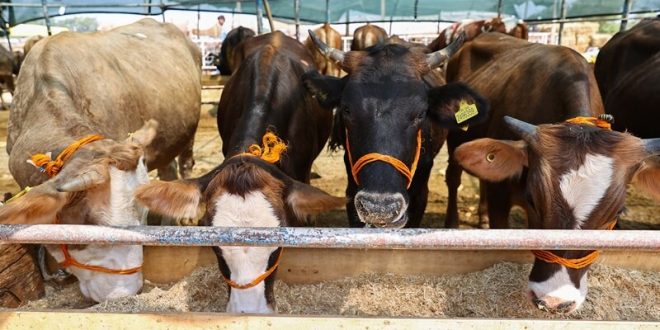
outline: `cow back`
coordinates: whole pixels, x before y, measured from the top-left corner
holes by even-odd
[[[368,24],[358,28],[354,31],[352,44],[351,45],[351,51],[363,50],[367,48],[383,42],[387,39],[387,32],[382,28],[378,26]]]
[[[157,168],[168,164],[193,139],[199,118],[201,86],[201,55],[196,45],[189,41],[174,25],[144,19],[135,23],[104,32],[88,33],[65,32],[42,40],[34,46],[25,60],[18,78],[14,104],[8,124],[7,150],[10,155],[10,170],[20,185],[36,185],[45,178],[24,161],[32,154],[49,151],[55,154],[73,138],[95,133],[120,141],[138,129],[150,118],[161,122],[153,145],[145,150],[149,168]]]
[[[310,37],[308,37],[305,41],[304,45],[313,57],[316,64],[321,73],[337,77],[341,77],[341,69],[336,61],[328,58],[320,52]],[[328,24],[327,23],[314,31],[319,39],[330,47],[338,49],[343,49],[341,35]]]

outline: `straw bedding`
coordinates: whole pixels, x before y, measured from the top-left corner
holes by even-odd
[[[526,295],[527,276],[531,266],[511,263],[500,263],[482,271],[462,275],[442,276],[402,276],[387,274],[368,274],[357,277],[309,285],[289,285],[280,281],[276,281],[275,292],[279,313],[286,314],[370,316],[484,317],[503,318],[560,318],[606,320],[660,320],[660,273],[638,271],[595,265],[589,273],[589,292],[587,300],[579,311],[571,314],[553,314],[536,310],[528,301]],[[97,311],[118,312],[156,311],[199,312],[223,312],[227,296],[227,292],[216,266],[198,269],[186,278],[170,286],[155,286],[147,282],[140,295],[94,305],[81,296],[75,283],[61,289],[48,288],[46,298],[28,304],[27,309],[86,308]]]

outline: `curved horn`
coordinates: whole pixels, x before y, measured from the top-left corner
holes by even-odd
[[[318,49],[323,55],[341,63],[344,61],[345,52],[328,46],[324,42],[320,40],[312,30],[307,30],[314,43]]]
[[[643,139],[643,141],[646,151],[649,155],[656,155],[660,154],[660,138],[654,138],[650,139]]]
[[[524,140],[532,145],[537,139],[538,135],[537,126],[528,123],[508,116],[504,116],[504,120],[507,125],[512,131],[518,135]]]
[[[462,32],[454,41],[444,48],[433,53],[427,55],[427,62],[428,66],[432,69],[441,65],[449,58],[459,50],[466,38],[465,33],[466,32]]]
[[[94,169],[83,173],[67,180],[66,179],[56,183],[56,189],[60,192],[74,192],[83,191],[89,189],[93,187],[101,184],[107,180],[106,175],[101,174],[98,170]]]

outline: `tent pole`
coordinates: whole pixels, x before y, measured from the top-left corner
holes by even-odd
[[[260,0],[255,0],[256,4],[257,22],[257,34],[260,35],[263,33],[263,28],[262,15],[263,15],[260,3]]]
[[[296,31],[296,39],[299,40],[300,40],[300,0],[294,0],[294,11]]]
[[[47,29],[47,32],[48,36],[51,36],[52,34],[50,21],[48,11],[47,0],[42,0],[41,2],[45,21]]]
[[[268,0],[263,0],[264,8],[265,9],[269,24],[271,33],[272,32],[275,31],[275,27],[273,21],[271,10]]]
[[[329,23],[330,21],[330,13],[329,0],[326,0],[326,12],[325,23]]]
[[[558,45],[562,45],[562,37],[564,26],[564,19],[565,21],[567,15],[567,11],[566,0],[561,0],[560,8],[561,8],[561,21],[559,26]]]
[[[200,25],[201,15],[200,8],[200,4],[198,4],[197,13],[197,39],[201,38],[200,37]]]
[[[503,2],[502,0],[498,0],[497,7],[497,18],[500,18],[501,17],[502,7],[502,2]]]
[[[620,24],[620,30],[618,31],[625,31],[627,26],[629,13],[631,8],[631,1],[629,0],[624,0],[623,10],[621,23]]]

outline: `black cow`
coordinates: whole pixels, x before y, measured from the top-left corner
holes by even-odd
[[[605,112],[613,115],[615,120],[613,128],[620,131],[626,130],[642,138],[660,137],[660,113],[657,109],[660,102],[660,18],[643,19],[639,24],[627,31],[618,33],[604,46],[598,55],[594,70],[598,83],[605,107]]]
[[[419,226],[427,203],[428,181],[434,158],[445,140],[448,128],[459,129],[455,116],[461,106],[478,110],[478,114],[461,124],[471,125],[486,117],[488,106],[481,96],[463,84],[450,84],[442,87],[444,80],[432,69],[442,64],[461,44],[462,37],[446,49],[427,55],[421,47],[410,48],[397,44],[379,44],[362,51],[343,52],[325,45],[310,33],[323,53],[339,62],[348,75],[342,79],[321,75],[316,72],[306,73],[304,80],[307,87],[325,106],[337,107],[334,132],[331,143],[335,146],[343,146],[346,150],[344,159],[349,179],[347,190],[348,203],[347,209],[351,226],[357,227],[366,224],[382,227]]]
[[[255,36],[256,34],[252,29],[240,26],[233,29],[228,33],[221,46],[220,54],[217,60],[218,60],[217,67],[221,75],[231,75],[233,71],[238,67],[233,62],[234,51],[239,44]]]

